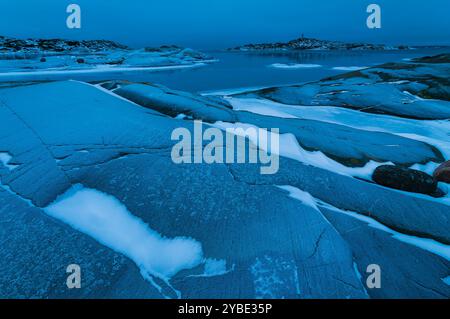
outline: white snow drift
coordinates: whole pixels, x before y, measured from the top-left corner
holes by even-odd
[[[201,244],[193,239],[184,237],[166,238],[152,229],[148,225],[128,211],[126,207],[116,198],[94,189],[85,188],[81,185],[75,185],[53,203],[44,209],[47,214],[64,222],[76,229],[92,237],[102,244],[130,258],[136,263],[143,273],[147,273],[163,279],[167,280],[181,270],[193,268],[203,262],[203,254]]]

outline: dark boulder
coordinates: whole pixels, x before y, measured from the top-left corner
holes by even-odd
[[[437,182],[433,178],[433,177],[423,172],[398,166],[388,165],[382,165],[377,168],[373,174],[372,178],[374,182],[383,186],[395,189],[411,192],[432,195],[436,194],[437,190]]]
[[[86,63],[85,62],[85,60],[83,58],[79,58],[75,61],[80,64]]]
[[[450,183],[450,161],[449,161],[442,163],[435,171],[433,175],[436,181],[448,183]]]
[[[43,56],[40,60],[40,62],[45,62],[48,60],[44,57]]]

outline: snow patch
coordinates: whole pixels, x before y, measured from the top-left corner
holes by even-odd
[[[66,75],[102,74],[121,72],[151,72],[172,70],[201,67],[206,65],[206,63],[200,62],[199,63],[185,64],[163,66],[145,67],[133,67],[131,66],[127,67],[105,66],[98,66],[93,68],[77,69],[70,70],[66,69],[55,69],[53,70],[49,69],[41,71],[18,71],[12,72],[0,73],[0,81],[6,81],[11,78],[19,77],[30,80],[29,78],[37,79],[36,75],[37,76]]]
[[[335,67],[331,68],[334,70],[345,71],[356,71],[368,68],[369,67],[363,66],[337,66],[339,67]]]
[[[408,99],[405,101],[410,102],[419,101],[423,101],[424,99],[418,96],[414,95],[407,91],[403,91],[403,95],[404,94],[406,95]]]
[[[0,163],[4,164],[2,165],[4,166],[10,170],[16,169],[15,168],[19,165],[13,165],[8,163],[11,161],[12,157],[8,152],[0,152]]]
[[[249,92],[260,90],[267,88],[269,88],[269,86],[253,86],[251,87],[245,87],[233,88],[221,90],[211,90],[200,92],[201,95],[206,96],[227,96],[239,94]]]
[[[264,132],[264,138],[272,140],[272,134],[276,135],[274,138],[279,140],[279,152],[277,153],[271,151],[270,146],[264,148],[264,146],[270,145],[269,140],[257,142],[258,136],[247,136],[254,145],[258,145],[265,151],[302,162],[302,163],[321,168],[343,175],[357,177],[370,180],[373,173],[376,168],[381,165],[394,165],[390,162],[382,163],[370,161],[363,167],[348,167],[328,157],[323,153],[319,151],[306,151],[300,146],[295,136],[292,133],[280,134],[273,133],[261,128]],[[231,123],[218,121],[212,125],[225,131],[228,128],[242,128],[244,131],[250,128],[260,129],[254,125],[243,123]]]
[[[226,266],[226,260],[220,259],[207,259],[205,260],[204,269],[204,276],[217,276],[225,274],[228,272]]]
[[[175,117],[173,118],[176,119],[182,120],[189,117],[185,114],[181,113],[179,114]]]
[[[156,232],[140,219],[132,214],[120,201],[113,196],[106,194],[94,189],[85,188],[79,184],[74,186],[61,196],[53,203],[43,209],[47,214],[68,224],[72,227],[92,237],[102,244],[128,257],[135,262],[143,274],[149,274],[167,281],[180,270],[194,268],[203,262],[202,248],[200,243],[191,238],[179,237],[169,239]]]
[[[289,196],[300,201],[307,206],[314,208],[315,210],[319,210],[316,204],[316,200],[307,192],[301,190],[295,187],[289,185],[286,185],[282,186],[276,186],[279,188],[289,192]]]
[[[345,109],[331,106],[322,106],[318,107],[314,106],[287,105],[263,99],[251,98],[239,98],[231,97],[227,99],[235,110],[241,110],[264,115],[270,115],[268,110],[272,110],[272,114],[283,115],[281,117],[293,116],[295,118],[307,119],[343,125],[364,130],[389,133],[416,140],[421,141],[434,146],[443,154],[445,158],[450,158],[450,122],[443,120],[417,120],[400,118],[393,116],[386,115],[368,114],[358,111]]]
[[[252,99],[243,99],[227,97],[226,99],[232,104],[233,110],[240,111],[247,111],[252,113],[283,118],[296,118],[298,117],[283,111],[279,108],[274,107],[265,103],[265,100],[256,99],[250,98]]]
[[[450,286],[450,276],[446,276],[448,277],[442,278],[442,280],[445,284]]]
[[[100,84],[94,85],[86,82],[74,80],[68,80],[71,81],[83,84],[89,86],[93,87],[105,93],[123,101],[125,101],[136,106],[142,107],[143,106],[139,105],[136,103],[121,96],[116,94],[110,90],[107,89],[101,86]]]
[[[288,69],[294,69],[311,68],[318,68],[322,67],[322,65],[316,64],[289,64],[279,63],[275,63],[268,66],[273,68]]]
[[[424,172],[432,176],[435,171],[439,166],[440,164],[434,162],[430,162],[426,164],[415,164],[410,167],[412,169]]]

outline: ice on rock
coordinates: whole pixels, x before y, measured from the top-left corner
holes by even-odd
[[[280,134],[269,132],[265,129],[259,128],[253,125],[242,123],[237,123],[217,122],[213,125],[224,130],[242,128],[244,131],[250,128],[260,129],[264,131],[263,137],[269,136],[268,140],[272,140],[272,135],[276,135],[275,140],[279,140],[279,148],[278,155],[296,160],[309,165],[325,169],[343,175],[357,177],[369,180],[377,167],[381,165],[394,165],[389,162],[381,163],[373,161],[370,161],[362,167],[348,167],[328,157],[323,153],[319,151],[308,151],[302,148],[293,134],[289,133],[284,134]],[[247,136],[251,142],[267,152],[273,152],[267,140],[259,141],[257,136]],[[234,130],[235,133],[239,133],[239,130]],[[268,145],[270,147],[264,147]]]
[[[361,70],[366,68],[368,67],[360,66],[337,66],[339,67],[335,67],[331,68],[334,70],[343,71],[356,71]]]
[[[142,271],[163,279],[169,279],[181,270],[192,268],[202,263],[203,255],[201,244],[193,239],[180,237],[172,238],[166,238],[152,229],[140,219],[132,214],[121,202],[114,197],[94,189],[85,188],[81,185],[76,185],[61,196],[53,203],[44,209],[47,214],[64,222],[76,229],[92,237],[102,244],[132,259]]]
[[[390,234],[394,238],[400,241],[417,247],[430,252],[439,256],[447,260],[450,260],[450,245],[444,244],[432,239],[424,238],[419,237],[398,232],[382,224],[374,219],[370,217],[359,214],[355,212],[339,209],[328,204],[318,201],[318,206],[323,207],[346,215],[367,223],[371,227],[381,230]]]
[[[450,276],[448,276],[442,279],[444,283],[450,286]]]
[[[10,170],[12,170],[18,166],[16,165],[9,164],[12,158],[12,156],[7,152],[0,152],[0,163],[2,164]]]
[[[289,64],[279,63],[276,63],[269,65],[269,67],[283,69],[294,69],[311,68],[318,68],[322,67],[322,65],[316,64]]]
[[[286,185],[282,186],[278,186],[278,188],[285,190],[289,192],[289,196],[300,201],[304,204],[318,210],[317,203],[316,205],[316,200],[307,192],[301,190],[295,187],[289,185]]]

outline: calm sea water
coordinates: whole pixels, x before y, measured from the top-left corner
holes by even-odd
[[[406,51],[348,51],[344,52],[324,51],[310,51],[277,53],[213,52],[215,51],[206,52],[219,60],[203,67],[153,72],[142,71],[101,74],[75,75],[60,77],[56,80],[71,79],[86,81],[117,79],[158,83],[176,89],[194,92],[203,92],[244,88],[263,87],[307,82],[316,80],[348,71],[349,70],[336,70],[335,67],[367,67],[387,62],[399,62],[403,60],[421,56],[432,55],[450,51],[445,49],[422,49]],[[300,68],[282,68],[269,67],[273,64],[311,64],[320,65],[320,67]]]
[[[421,50],[401,51],[366,52],[343,52],[315,51],[291,53],[251,53],[207,52],[219,60],[219,61],[200,68],[166,71],[151,73],[132,73],[115,76],[113,78],[123,78],[134,81],[145,81],[162,84],[171,88],[194,92],[202,92],[252,87],[262,87],[307,82],[349,71],[332,69],[336,67],[371,66],[387,62],[400,62],[404,59],[449,52],[450,49],[419,49]],[[285,69],[275,68],[269,66],[276,63],[285,64],[316,64],[322,66],[311,68],[296,68]]]

